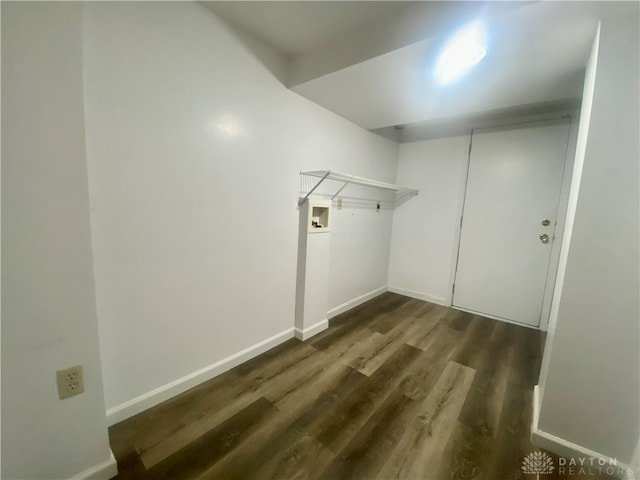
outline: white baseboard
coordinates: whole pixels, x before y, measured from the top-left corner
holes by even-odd
[[[70,480],[108,480],[116,476],[118,472],[117,463],[113,454],[110,449],[110,458],[106,461],[92,467],[72,477]]]
[[[393,293],[395,293],[409,297],[440,305],[450,307],[451,305],[444,298],[430,296],[430,295],[401,288],[393,286],[388,286],[387,290]]]
[[[378,288],[357,297],[336,307],[332,309],[327,312],[327,318],[330,319],[355,307],[361,304],[378,296],[387,291],[387,286],[382,287]]]
[[[537,430],[539,422],[539,385],[534,385],[533,392],[532,411],[533,409],[532,416],[532,420],[531,431],[533,436],[534,429]]]
[[[303,330],[299,329],[296,326],[294,333],[295,337],[300,340],[304,341],[321,332],[327,329],[329,325],[328,323],[328,319],[325,319]]]
[[[562,457],[568,458],[592,458],[603,464],[603,472],[611,475],[611,472],[606,472],[606,468],[610,466],[611,457],[594,451],[582,446],[543,431],[538,428],[540,408],[539,401],[539,386],[535,384],[533,394],[533,410],[531,430],[531,440],[534,445],[552,452]],[[625,480],[630,480],[635,478],[634,473],[629,466],[621,462],[616,459],[613,476]]]
[[[304,341],[328,328],[328,320],[382,294],[387,291],[387,287],[383,286],[366,293],[344,303],[332,309],[327,312],[327,318],[303,330],[296,327],[294,335],[297,338]]]
[[[148,392],[107,410],[106,414],[108,425],[112,425],[141,412],[190,389],[280,344],[294,336],[294,328],[290,328],[210,365]]]

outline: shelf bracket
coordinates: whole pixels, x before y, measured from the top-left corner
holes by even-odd
[[[298,204],[298,206],[302,206],[308,199],[309,197],[318,187],[329,175],[332,172],[328,171],[324,174],[324,175],[316,184],[303,198],[299,199]]]
[[[346,186],[347,186],[348,182],[345,182],[342,186],[331,198],[331,200],[335,199],[335,197],[339,195]]]

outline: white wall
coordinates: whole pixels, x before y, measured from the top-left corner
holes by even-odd
[[[136,410],[140,396],[279,334],[292,335],[295,296],[299,171],[328,168],[387,181],[394,181],[397,145],[367,132],[285,89],[212,12],[197,4],[177,2],[139,3],[113,3],[87,4],[85,23],[85,88],[88,156],[98,311],[106,401],[112,419]],[[380,215],[371,229],[345,229],[341,216],[335,214],[331,250],[331,303],[343,302],[337,291],[359,296],[373,287],[385,287],[391,215]],[[362,241],[381,258],[367,252],[347,257],[338,250]],[[372,260],[381,263],[374,268],[366,263]],[[336,267],[336,258],[347,259]]]
[[[586,67],[581,109],[580,109],[574,161],[565,218],[565,227],[562,239],[562,245],[558,261],[558,267],[546,338],[540,376],[539,389],[539,400],[544,397],[544,387],[548,373],[550,354],[553,344],[558,317],[558,310],[563,289],[569,251],[573,230],[580,186],[584,164],[584,160],[590,121],[596,75],[600,30],[599,25],[594,39],[590,55]]]
[[[584,152],[584,161],[554,334],[551,349],[547,348],[547,374],[541,378],[544,396],[540,405],[539,430],[626,463],[631,461],[637,440],[640,421],[640,380],[639,263],[639,147],[638,143],[640,92],[639,71],[639,28],[637,15],[602,20],[590,119]]]
[[[345,207],[341,210],[332,208],[332,219],[333,225],[331,234],[329,282],[329,308],[330,316],[355,306],[353,301],[360,302],[386,288],[387,284],[393,215],[393,211],[386,208],[377,211],[372,204],[360,207]],[[383,174],[390,183],[394,181],[393,175],[387,171]],[[371,176],[376,179],[383,178],[380,174]]]
[[[469,135],[404,144],[400,145],[397,178],[397,184],[419,189],[419,195],[397,209],[394,213],[389,273],[389,289],[439,303],[449,304],[451,300],[451,286],[459,233],[459,224],[468,158]]]
[[[399,148],[397,183],[420,189],[419,195],[394,212],[389,272],[389,290],[425,300],[446,305],[451,305],[460,230],[460,217],[462,213],[467,172],[470,135],[462,135],[401,144]],[[516,116],[505,115],[500,118],[479,120],[474,128],[496,128],[529,122],[557,121],[560,116],[568,115],[574,118],[578,115],[569,105],[544,112],[524,112]],[[562,216],[566,210],[570,176],[566,174],[563,179],[556,233],[562,233],[564,226]],[[541,329],[545,330],[553,285],[551,281],[546,290],[542,313]],[[572,121],[567,156],[572,157],[575,148],[576,138],[576,123]],[[552,246],[551,262],[557,261],[560,249],[557,243]],[[567,161],[566,170],[571,172],[572,162]]]
[[[82,62],[82,5],[78,3],[21,3],[2,2],[2,258],[2,478],[67,478],[90,470],[100,479],[115,475],[115,463],[111,461],[108,443],[100,364],[91,247],[83,109]],[[55,371],[78,364],[84,365],[85,393],[63,400],[58,399]]]

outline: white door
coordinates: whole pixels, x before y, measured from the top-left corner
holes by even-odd
[[[479,130],[473,132],[458,259],[453,296],[453,306],[486,315],[532,326],[539,326],[550,260],[570,127],[569,122],[533,123],[498,130]]]

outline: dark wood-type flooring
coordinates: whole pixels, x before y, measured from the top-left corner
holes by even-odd
[[[533,390],[540,364],[540,332],[397,295],[388,292],[332,320],[330,328],[304,343],[293,339],[189,391],[110,428],[110,440],[120,471],[116,479],[413,479],[534,479],[536,475],[524,475],[521,468],[524,456],[539,449],[529,444]],[[540,475],[542,479],[562,478],[557,470],[551,475]]]

